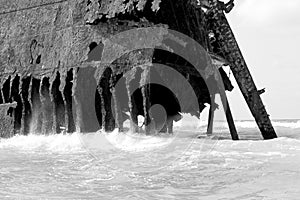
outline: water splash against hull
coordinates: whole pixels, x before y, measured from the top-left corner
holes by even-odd
[[[181,131],[175,139],[169,136],[143,136],[138,140],[129,134],[119,137],[121,133],[113,132],[110,136],[105,133],[93,133],[83,134],[79,133],[69,134],[15,136],[9,139],[1,139],[0,144],[0,197],[11,199],[25,198],[32,199],[44,198],[75,199],[89,198],[100,199],[175,199],[182,196],[196,199],[200,196],[205,199],[238,198],[242,195],[246,198],[295,199],[299,196],[300,173],[298,165],[300,161],[300,141],[298,128],[290,128],[295,138],[288,138],[283,128],[278,131],[283,137],[268,141],[242,141],[236,142],[229,140],[220,140],[216,138],[212,140],[201,139],[193,140],[200,133],[184,128],[177,128],[175,132]],[[83,140],[93,142],[96,138],[101,139],[102,143],[98,143],[97,156],[91,155],[82,142]],[[177,158],[176,161],[162,167],[162,163],[170,158]],[[180,148],[166,148],[170,139]],[[190,142],[193,141],[187,151],[179,152]],[[252,132],[257,135],[256,129],[248,128],[247,132]],[[118,149],[113,144],[115,143],[119,144]],[[164,150],[163,154],[157,150]],[[214,140],[217,143],[209,143]]]

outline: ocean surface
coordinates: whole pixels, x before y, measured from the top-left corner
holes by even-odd
[[[188,200],[203,199],[221,200],[232,199],[240,200],[247,199],[281,199],[300,199],[300,120],[274,120],[273,124],[280,138],[267,141],[262,140],[258,129],[253,121],[237,121],[236,124],[241,140],[232,142],[225,122],[219,121],[215,123],[214,135],[209,137],[205,135],[206,125],[176,125],[174,135],[167,135],[147,136],[140,134],[114,132],[109,134],[100,131],[96,133],[83,134],[79,133],[43,136],[39,135],[18,136],[8,139],[0,139],[0,199],[89,199],[106,200],[116,199],[121,200],[166,199],[184,199]]]

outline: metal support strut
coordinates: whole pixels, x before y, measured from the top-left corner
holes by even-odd
[[[220,53],[230,64],[231,69],[234,76],[244,97],[253,116],[261,132],[264,139],[272,139],[277,137],[268,114],[262,101],[260,95],[262,91],[258,91],[245,61],[232,31],[224,13],[224,12],[230,11],[229,8],[233,6],[233,1],[227,5],[217,0],[210,0],[210,21],[212,29],[215,31],[216,38],[219,48]]]

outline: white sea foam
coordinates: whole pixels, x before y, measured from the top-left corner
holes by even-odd
[[[122,150],[131,151],[147,151],[163,147],[169,144],[175,139],[171,136],[164,136],[166,137],[160,136],[148,136],[143,134],[133,133],[132,132],[120,133],[118,131],[114,131],[111,133],[105,133],[105,136],[108,141],[115,147]]]
[[[15,148],[27,150],[42,150],[62,152],[71,152],[77,150],[95,149],[100,150],[106,150],[115,149],[129,151],[150,151],[148,150],[163,148],[169,145],[177,138],[192,138],[193,135],[197,136],[197,132],[193,131],[184,132],[186,127],[184,125],[180,126],[177,124],[177,133],[181,130],[181,135],[171,135],[149,136],[142,134],[128,132],[124,133],[120,133],[116,130],[110,133],[101,132],[101,131],[93,133],[83,134],[79,133],[69,134],[59,134],[44,136],[46,135],[35,135],[31,134],[26,136],[17,135],[8,139],[0,139],[0,148]],[[269,141],[264,141],[260,143],[252,143],[251,141],[243,142],[245,146],[253,146],[265,143],[268,143],[272,145],[291,145],[287,148],[299,149],[299,144],[300,140],[282,137],[275,140]],[[273,121],[275,128],[277,127],[296,129],[300,128],[300,120],[288,121],[284,120],[282,121]],[[254,121],[238,121],[235,126],[251,130],[258,127]],[[220,127],[226,126],[226,122],[217,122],[215,126]],[[230,141],[224,141],[220,144],[228,145],[225,143],[230,143],[230,145],[237,145],[242,143],[233,143]],[[278,135],[288,136],[281,133]],[[192,121],[190,125],[195,125]]]
[[[279,128],[278,134],[286,136],[266,141],[260,140],[254,141],[248,140],[234,141],[230,140],[230,135],[227,131],[228,139],[218,140],[218,135],[213,139],[206,137],[195,139],[198,129],[186,129],[187,125],[179,126],[174,135],[154,136],[139,135],[132,133],[119,133],[115,131],[111,133],[98,132],[85,134],[75,133],[71,135],[65,134],[44,136],[40,135],[16,136],[9,139],[1,139],[0,144],[0,198],[10,197],[14,199],[24,198],[24,194],[29,199],[57,198],[62,197],[69,199],[80,198],[111,199],[112,195],[118,199],[132,199],[131,194],[135,194],[137,198],[154,199],[173,199],[184,195],[196,200],[200,196],[209,199],[238,199],[242,196],[249,199],[256,199],[262,196],[271,199],[295,199],[299,196],[300,172],[299,168],[300,156],[300,141],[298,136],[297,121],[283,121],[275,124],[275,128],[282,127],[296,127],[296,128]],[[260,134],[256,127],[255,121],[237,122],[237,127],[245,126],[239,131],[245,134]],[[90,147],[96,148],[95,157],[86,156]],[[216,126],[222,127],[226,122],[216,122]],[[235,192],[239,187],[239,195]]]
[[[1,139],[0,146],[0,148],[15,148],[23,150],[44,150],[51,151],[64,152],[68,152],[82,149],[83,145],[81,144],[80,135],[82,134],[73,133],[75,134],[70,134],[62,135],[64,134],[47,135],[49,136],[41,135],[37,135],[31,134],[27,136],[17,135],[11,138],[7,139]]]

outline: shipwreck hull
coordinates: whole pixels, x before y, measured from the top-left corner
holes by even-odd
[[[150,88],[145,86],[141,91],[142,99],[131,96],[135,89],[150,81],[149,63],[158,62],[175,66],[182,71],[183,76],[190,76],[199,99],[199,105],[203,109],[205,103],[209,103],[209,94],[206,86],[201,78],[189,73],[184,67],[187,63],[172,55],[168,55],[151,49],[131,52],[116,60],[108,66],[100,66],[101,56],[92,54],[94,48],[103,48],[107,38],[111,36],[131,29],[156,25],[167,27],[181,32],[193,38],[205,46],[207,41],[202,27],[199,23],[202,13],[183,1],[173,2],[174,10],[166,9],[170,4],[165,1],[141,1],[137,4],[130,1],[126,3],[121,1],[117,6],[112,7],[112,3],[108,1],[89,1],[78,0],[57,2],[49,1],[22,1],[21,6],[11,2],[3,1],[1,10],[2,16],[0,20],[1,28],[1,47],[0,68],[2,103],[11,103],[16,102],[17,107],[10,107],[13,132],[5,130],[2,135],[37,133],[44,134],[79,131],[84,132],[95,131],[103,127],[106,131],[110,131],[116,128],[122,129],[122,124],[125,119],[124,112],[128,111],[132,114],[128,117],[135,122],[137,115],[141,114],[148,118]],[[113,91],[114,86],[127,72],[123,88],[127,93]],[[181,110],[199,116],[200,111],[192,107]],[[96,97],[96,99],[83,100],[86,95]],[[118,102],[118,95],[123,95],[122,101]],[[175,108],[174,113],[181,111]],[[193,13],[186,16],[187,11]],[[160,94],[151,92],[154,96]],[[96,77],[92,81],[91,77]]]
[[[0,0],[1,5],[0,12],[0,81],[1,91],[0,98],[1,114],[5,119],[2,126],[8,128],[0,133],[2,137],[9,137],[15,134],[24,134],[35,133],[42,134],[82,132],[90,132],[102,129],[111,131],[117,128],[122,132],[124,120],[130,119],[133,131],[137,130],[137,116],[142,114],[145,118],[146,133],[152,118],[150,110],[153,105],[160,104],[164,106],[168,120],[179,119],[180,113],[189,113],[195,116],[199,117],[206,104],[211,104],[211,99],[216,93],[225,94],[224,89],[231,91],[233,88],[228,78],[222,69],[222,65],[229,64],[224,60],[215,65],[208,53],[222,55],[218,51],[214,52],[214,39],[211,23],[211,14],[201,6],[208,4],[206,0],[145,0],[113,1],[103,0],[45,1],[39,0],[35,1],[25,0],[20,4],[15,0],[11,1]],[[156,88],[151,82],[165,85],[170,91],[160,88]],[[176,51],[169,46],[169,40],[179,44]],[[167,66],[180,76],[176,77],[162,66]],[[185,37],[197,44],[190,46],[184,42]],[[188,45],[192,52],[186,51]],[[226,113],[230,118],[232,113]],[[161,44],[161,40],[168,41]],[[192,94],[196,98],[189,98]],[[170,106],[167,101],[173,102]],[[216,0],[210,0],[212,4]],[[225,102],[225,108],[229,104]],[[188,86],[181,83],[186,82]]]

